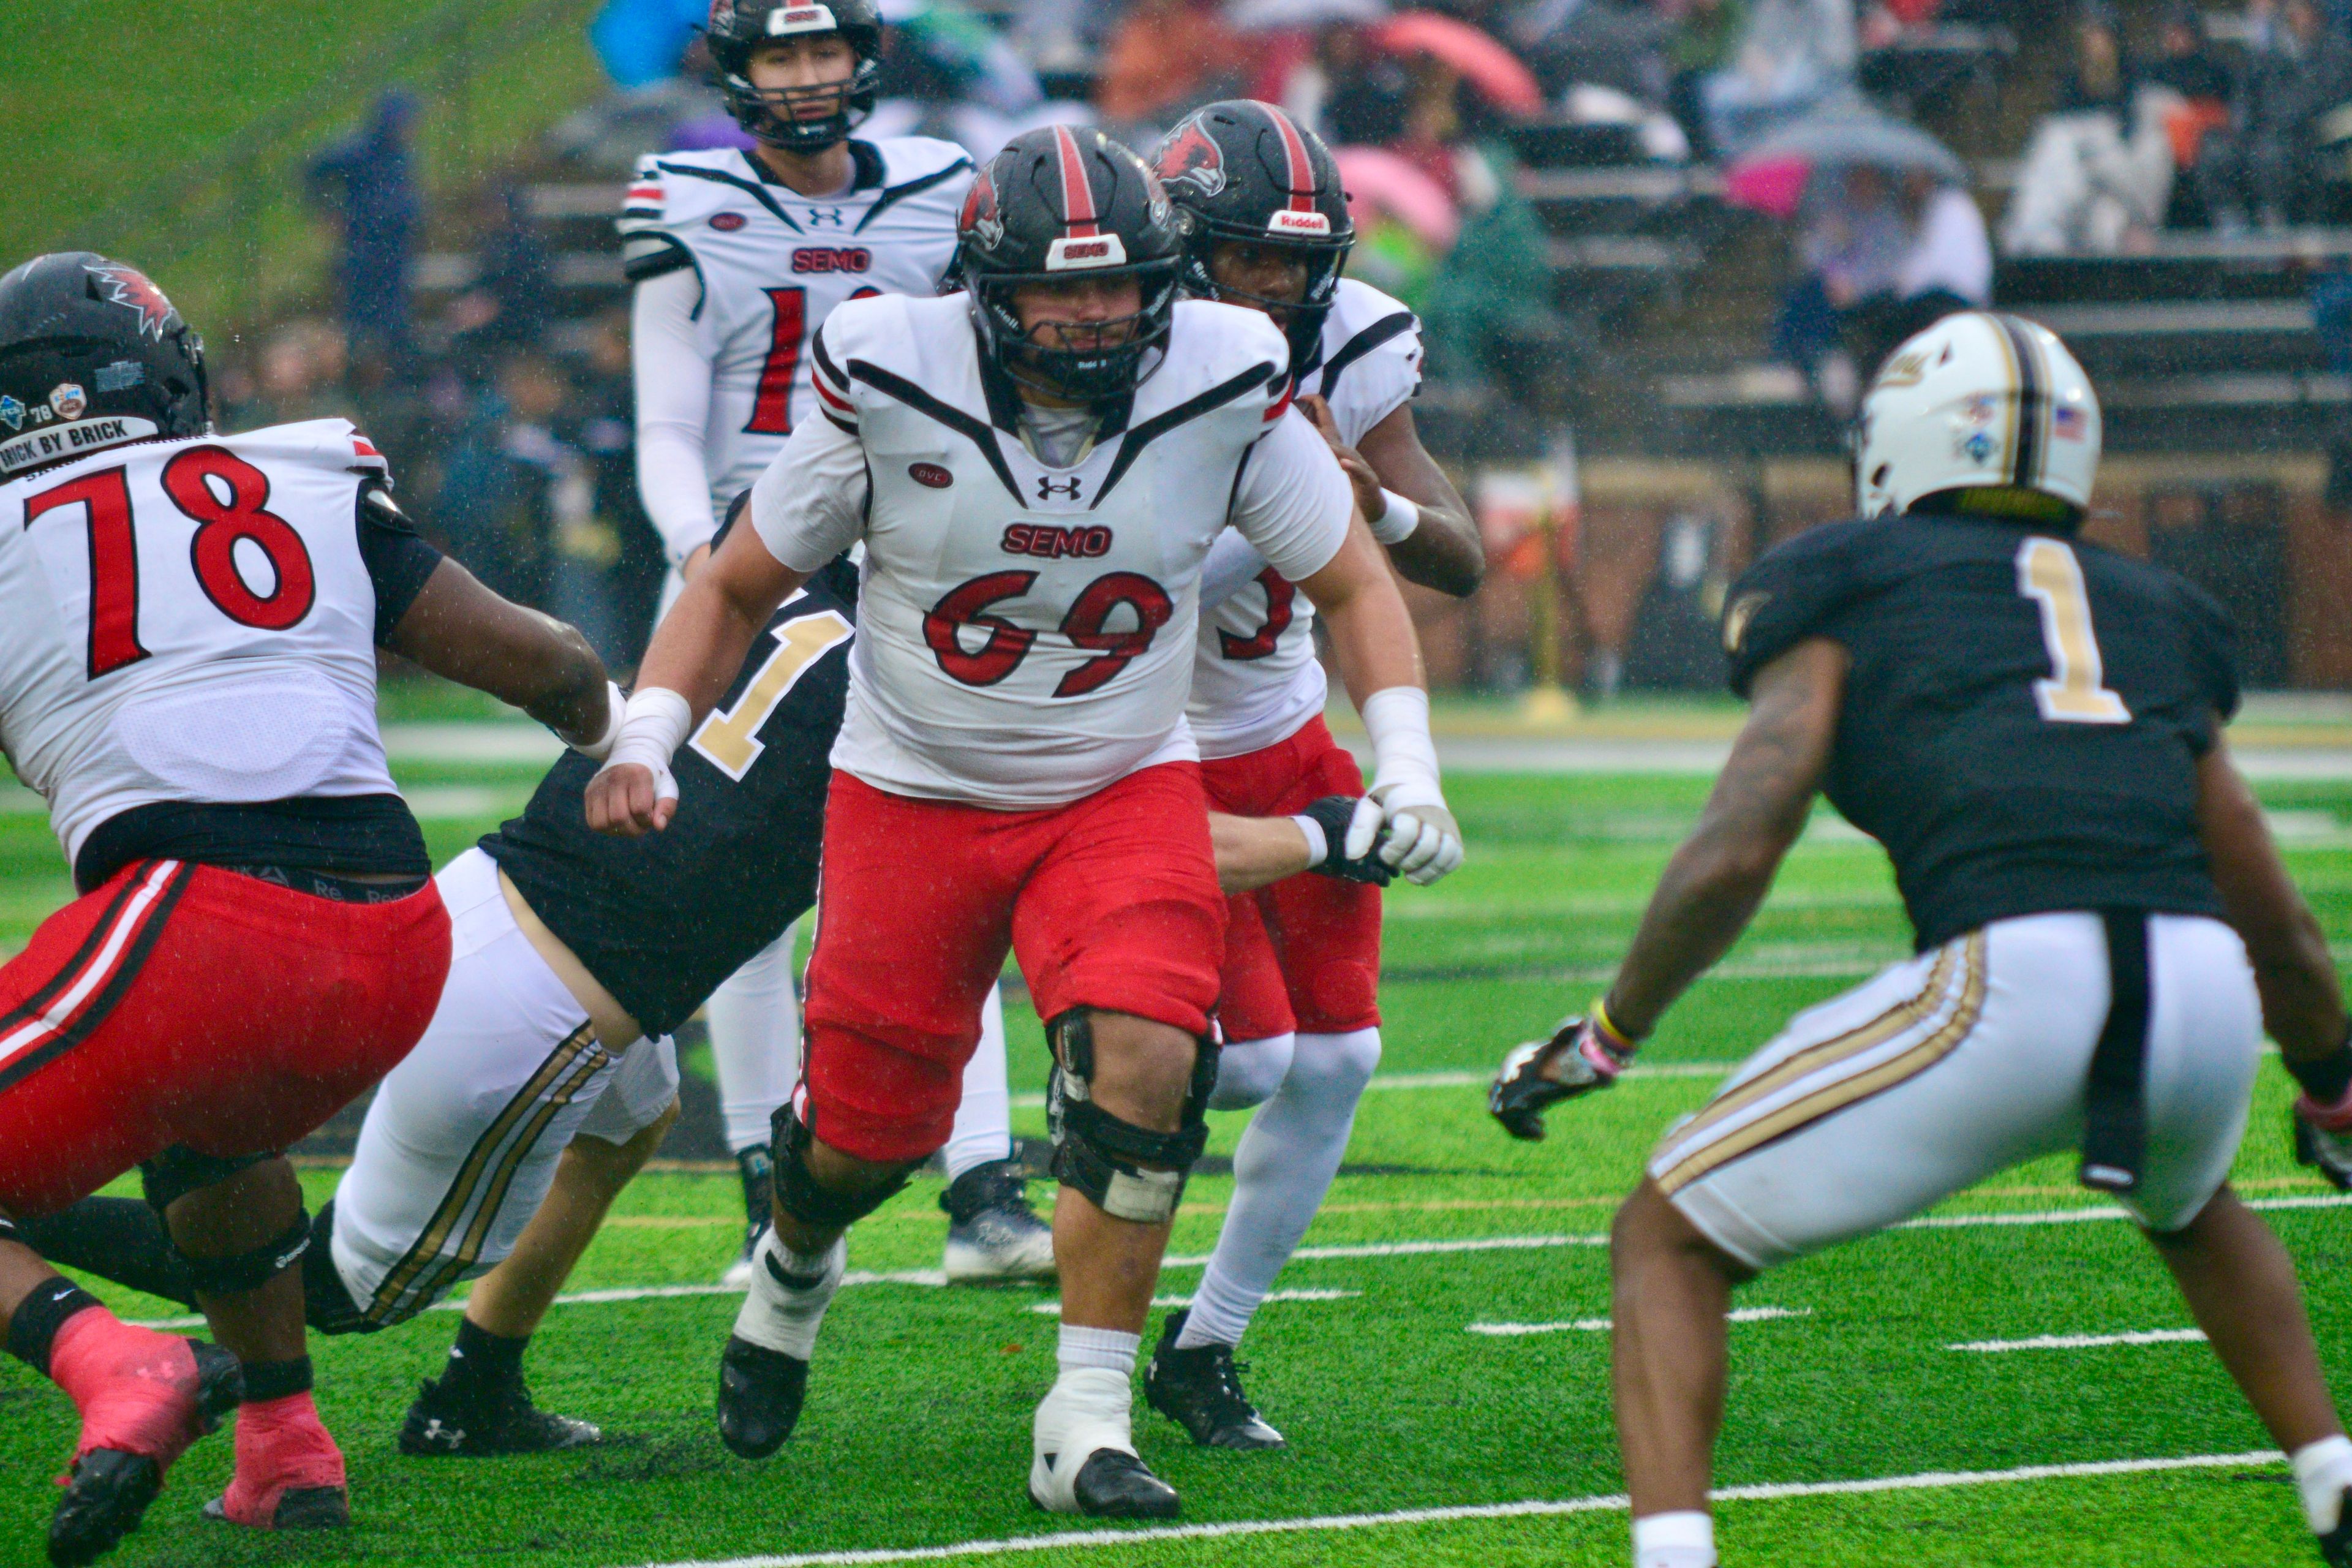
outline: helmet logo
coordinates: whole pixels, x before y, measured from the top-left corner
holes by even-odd
[[[1122,266],[1127,260],[1121,237],[1115,233],[1083,237],[1068,236],[1055,238],[1049,246],[1045,263],[1046,271],[1061,271]]]
[[[1171,185],[1183,185],[1202,197],[1215,197],[1227,184],[1223,149],[1204,127],[1200,112],[1184,121],[1160,146],[1156,173],[1161,181]]]
[[[1875,384],[1882,389],[1916,385],[1922,381],[1927,368],[1923,351],[1899,354],[1889,360],[1881,371]]]
[[[1960,453],[1970,462],[1979,467],[1989,467],[1997,450],[1998,443],[1987,430],[1977,430],[1959,442]]]
[[[770,10],[765,32],[770,37],[815,32],[827,32],[838,30],[834,14],[829,6],[821,4],[783,6]]]
[[[175,313],[175,309],[159,288],[141,271],[121,263],[108,262],[88,267],[108,301],[133,310],[141,315],[140,329],[142,333],[160,341]]]
[[[2086,440],[2087,420],[2084,411],[2081,407],[2073,405],[2060,405],[2053,411],[2053,429],[2056,438],[2079,442]]]
[[[12,395],[0,395],[0,422],[5,422],[11,431],[21,429],[27,412],[25,405]]]
[[[146,367],[137,360],[117,360],[98,369],[94,378],[97,391],[101,394],[124,391],[143,384],[146,379]]]
[[[1268,219],[1267,233],[1278,235],[1294,235],[1328,237],[1331,231],[1331,223],[1328,216],[1318,211],[1300,211],[1286,208],[1276,210]]]
[[[1004,225],[999,214],[996,193],[992,171],[984,169],[980,172],[969,192],[959,222],[959,228],[968,234],[985,250],[995,250],[1004,238]]]
[[[83,386],[74,383],[63,383],[53,388],[48,395],[47,403],[60,419],[75,420],[86,410],[88,400]]]

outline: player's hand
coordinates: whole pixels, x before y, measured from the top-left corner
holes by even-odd
[[[1331,795],[1316,799],[1300,815],[1314,819],[1323,833],[1326,851],[1322,858],[1309,865],[1308,870],[1340,879],[1385,888],[1396,873],[1378,858],[1391,836],[1383,822],[1366,855],[1352,858],[1346,853],[1349,830],[1359,803],[1357,796]]]
[[[1326,440],[1353,488],[1357,503],[1368,521],[1378,521],[1386,512],[1387,501],[1380,478],[1368,462],[1342,438],[1326,400],[1319,395],[1298,395],[1295,402]]]
[[[1344,842],[1345,857],[1354,860],[1377,852],[1377,859],[1416,885],[1430,885],[1460,866],[1465,855],[1462,834],[1453,816],[1441,801],[1406,797],[1393,785],[1377,787],[1357,802]]]
[[[1543,1114],[1551,1105],[1612,1086],[1631,1060],[1634,1046],[1616,1040],[1591,1019],[1580,1016],[1568,1018],[1549,1039],[1519,1045],[1506,1056],[1489,1091],[1489,1110],[1513,1138],[1540,1142],[1545,1136]]]
[[[2314,1169],[2338,1192],[2352,1192],[2352,1107],[2323,1108],[2304,1094],[2296,1099],[2290,1116],[2295,1161]]]
[[[677,806],[678,788],[667,767],[652,768],[642,763],[610,763],[592,778],[585,792],[584,807],[587,823],[594,831],[631,837],[667,828]]]

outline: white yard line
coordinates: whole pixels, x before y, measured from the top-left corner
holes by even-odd
[[[1177,1541],[1362,1530],[1487,1520],[1624,1511],[1630,1505],[1623,1495],[1598,1495],[1560,1500],[1536,1500],[1147,1528],[1097,1529],[907,1548],[877,1548],[642,1565],[646,1568],[846,1568]],[[2187,1470],[2277,1465],[2284,1456],[2273,1451],[2032,1466],[1995,1471],[1934,1472],[1836,1481],[1765,1484],[1718,1489],[1711,1495],[1718,1502],[1859,1495]]]
[[[2069,1350],[2104,1347],[2206,1342],[2207,1335],[2196,1328],[2101,1334],[2044,1335],[2015,1340],[1994,1340],[1949,1343],[1944,1349],[1958,1352],[1995,1353],[2037,1350]]]
[[[1366,1092],[1398,1092],[1475,1087],[1483,1089],[1493,1082],[1494,1071],[1456,1069],[1376,1074],[1366,1085]],[[1726,1075],[1739,1064],[1733,1062],[1698,1061],[1633,1066],[1625,1076],[1635,1079],[1710,1079]],[[1012,1095],[1011,1103],[1016,1107],[1037,1109],[1046,1104],[1042,1091]]]
[[[1606,1318],[1590,1318],[1570,1321],[1533,1323],[1498,1322],[1474,1322],[1465,1326],[1465,1332],[1498,1337],[1513,1337],[1564,1332],[1608,1332],[1613,1328],[1612,1320]],[[1733,1310],[1727,1316],[1730,1322],[1740,1323],[1803,1318],[1811,1316],[1811,1309],[1788,1309],[1774,1307],[1757,1307]],[[1959,1349],[1971,1347],[1954,1346],[1947,1348]]]
[[[1362,1291],[1344,1289],[1285,1289],[1270,1291],[1263,1300],[1266,1302],[1325,1301],[1360,1298]],[[1166,1296],[1153,1298],[1152,1307],[1171,1309],[1189,1307],[1194,1299],[1190,1296]],[[1033,1313],[1058,1317],[1063,1310],[1059,1300],[1034,1304],[1029,1309]]]

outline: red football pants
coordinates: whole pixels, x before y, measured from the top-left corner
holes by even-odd
[[[1381,926],[1381,891],[1371,886],[1314,874],[1295,876],[1231,900],[1218,1015],[1223,1038],[1232,1042],[1257,1040],[1297,1030],[1335,1035],[1376,1026]],[[1250,753],[1201,764],[1212,809],[1237,816],[1294,816],[1322,795],[1363,794],[1362,773],[1351,754],[1336,742],[1319,716],[1280,742]]]
[[[432,1017],[450,961],[450,924],[434,885],[392,903],[341,903],[211,867],[168,859],[138,862],[44,921],[25,951],[0,970],[0,1209],[33,1215],[61,1208],[174,1144],[220,1158],[280,1150],[309,1133],[387,1073],[411,1050]]]
[[[1068,806],[1013,813],[890,795],[836,770],[828,797],[818,934],[808,972],[802,1112],[814,1134],[832,1148],[877,1163],[925,1158],[947,1141],[960,1099],[961,1072],[979,1039],[982,1004],[1012,951],[1045,1020],[1080,1006],[1136,1016],[1205,1036],[1225,924],[1198,766],[1188,763],[1149,767]]]

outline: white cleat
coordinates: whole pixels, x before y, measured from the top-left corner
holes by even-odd
[[[1181,1505],[1177,1491],[1152,1473],[1135,1452],[1131,1436],[1130,1377],[1107,1369],[1088,1368],[1063,1372],[1038,1408],[1034,1418],[1029,1493],[1034,1506],[1048,1511],[1097,1518],[1176,1518]]]
[[[950,1284],[1050,1279],[1056,1275],[1051,1227],[1032,1210],[1025,1194],[1025,1176],[1018,1159],[980,1165],[965,1172],[943,1193],[940,1205],[951,1219],[941,1268]]]

